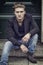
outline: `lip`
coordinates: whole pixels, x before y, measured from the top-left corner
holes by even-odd
[[[17,19],[21,19],[23,18],[18,16]]]

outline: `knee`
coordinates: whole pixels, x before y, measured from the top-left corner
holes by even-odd
[[[4,47],[6,47],[6,48],[10,46],[12,43],[10,41],[6,41],[8,42],[5,42]]]
[[[6,42],[5,42],[3,50],[5,54],[6,53],[10,50],[11,43],[12,42],[8,41]]]
[[[33,36],[36,40],[38,38],[38,34],[36,34]]]
[[[38,34],[33,35],[36,37],[38,37]]]
[[[38,34],[36,34],[32,37],[34,40],[38,40]]]
[[[10,43],[12,42],[8,41],[4,43],[6,44],[4,45],[7,45],[12,44]]]

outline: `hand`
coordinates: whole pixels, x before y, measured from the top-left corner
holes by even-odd
[[[22,40],[24,43],[28,42],[28,41],[30,38],[31,34],[29,33],[27,33],[22,39]]]
[[[28,48],[24,45],[22,44],[20,47],[23,52],[26,53],[28,52]]]

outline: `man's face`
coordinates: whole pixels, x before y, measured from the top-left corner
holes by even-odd
[[[18,7],[17,9],[16,7],[14,13],[18,21],[19,20],[23,20],[25,15],[25,11],[24,8],[22,8]]]

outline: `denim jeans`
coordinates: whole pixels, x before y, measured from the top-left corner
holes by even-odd
[[[5,42],[5,43],[2,54],[0,64],[2,63],[6,63],[1,65],[7,65],[8,59],[9,54],[11,50],[11,49],[15,48],[13,49],[18,49],[20,47],[18,46],[13,45],[11,41],[9,41]],[[25,43],[25,45],[29,50],[29,52],[34,53],[35,51],[36,46],[38,39],[38,34],[35,34],[35,35],[31,37],[31,39],[27,42],[29,43]],[[19,42],[21,42],[20,40]]]

